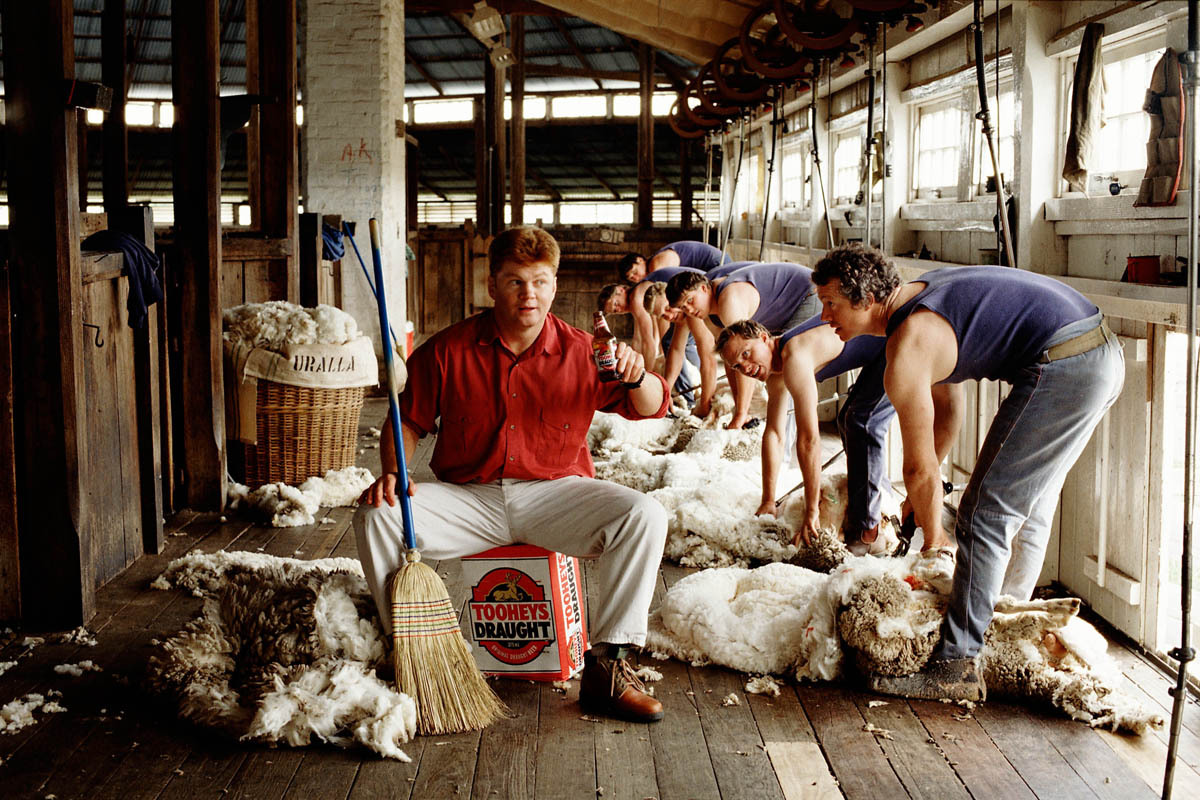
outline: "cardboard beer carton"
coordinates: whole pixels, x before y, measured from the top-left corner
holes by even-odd
[[[493,549],[462,559],[463,578],[470,594],[463,610],[461,627],[472,648],[477,663],[484,674],[548,681],[568,679],[581,669],[588,644],[578,559],[531,545],[516,544]]]

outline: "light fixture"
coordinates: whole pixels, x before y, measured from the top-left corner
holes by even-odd
[[[489,57],[494,68],[498,68],[505,67],[515,63],[515,57],[511,49],[498,43],[494,43],[489,50]]]
[[[839,68],[846,69],[853,68],[857,62],[848,54],[846,54],[839,64]]]
[[[503,19],[498,11],[489,7],[485,1],[481,1],[474,4],[474,12],[468,20],[468,26],[474,35],[482,41],[486,42],[494,37],[501,36],[505,31]]]
[[[910,14],[907,18],[907,24],[905,30],[910,33],[914,33],[922,29],[924,26],[923,20],[918,17]]]

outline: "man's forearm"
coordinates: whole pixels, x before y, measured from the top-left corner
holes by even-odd
[[[781,461],[782,439],[779,432],[773,429],[764,430],[761,449],[762,485],[762,503],[774,503],[779,467]]]
[[[385,420],[381,430],[380,445],[381,468],[384,473],[391,472],[399,472],[398,462],[392,429],[390,414]],[[406,460],[411,464],[411,459],[420,438],[417,433],[406,424],[402,422],[401,427]]]

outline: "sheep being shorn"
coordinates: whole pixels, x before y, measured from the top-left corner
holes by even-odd
[[[176,703],[180,717],[240,738],[299,746],[316,739],[343,746],[355,741],[387,757],[410,760],[398,746],[415,735],[416,713],[414,701],[377,678],[374,670],[386,663],[385,637],[358,561],[348,559],[301,561],[258,554],[221,552],[213,554],[193,554],[174,561],[154,583],[155,588],[184,587],[205,598],[202,614],[160,644],[150,659],[147,678],[150,690]]]
[[[795,492],[781,507],[778,516],[754,516],[761,496],[761,428],[729,432],[712,420],[703,421],[690,417],[632,422],[611,414],[597,413],[589,432],[589,444],[599,477],[648,493],[662,504],[668,513],[668,535],[664,556],[685,566],[741,566],[791,560],[816,569],[829,570],[848,555],[836,535],[845,516],[845,474],[826,475],[823,481],[820,524],[827,534],[813,547],[797,548],[790,544],[791,532],[800,526],[804,513],[804,492]],[[784,469],[779,484],[789,488],[800,480],[799,468]],[[885,503],[885,513],[892,513],[895,500]]]
[[[669,590],[660,608],[653,612],[646,650],[699,664],[715,663],[750,673],[769,673],[813,680],[835,680],[856,673],[906,674],[922,667],[936,645],[946,600],[912,574],[916,555],[898,559],[850,558],[830,576],[787,564],[773,564],[751,570],[733,568],[709,569],[686,577]],[[1105,653],[1104,638],[1077,616],[1077,599],[1017,602],[1005,597],[998,606],[980,658],[990,697],[1048,704],[1091,726],[1136,733],[1163,723],[1159,716],[1146,712],[1120,691],[1120,674]]]

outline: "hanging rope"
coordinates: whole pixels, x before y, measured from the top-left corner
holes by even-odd
[[[812,157],[816,182],[821,194],[823,215],[828,237],[827,247],[833,248],[833,234],[823,178],[819,153],[817,129],[817,111],[816,107],[820,72],[823,66],[823,62],[818,62],[816,75],[813,82],[813,93],[810,108],[810,120],[809,125],[812,142]],[[829,70],[832,71],[832,64]]]
[[[887,199],[887,180],[889,176],[889,167],[886,156],[887,151],[888,111],[887,78],[887,34],[888,26],[884,24],[882,30],[882,45],[883,51],[881,79],[882,83],[881,124],[881,133],[879,155],[881,170],[881,188],[880,239],[879,248],[882,252],[885,247],[888,212]]]
[[[766,183],[763,210],[763,217],[758,260],[762,261],[765,248],[765,241],[769,219],[770,201],[772,179],[775,169],[776,148],[778,132],[778,128],[780,124],[780,105],[781,98],[776,94],[772,106],[772,118],[770,123],[771,139],[771,148],[767,166]]]
[[[713,134],[709,133],[705,135],[706,169],[706,176],[704,190],[704,197],[703,242],[711,244],[709,237],[712,226],[710,208],[713,165]]]
[[[1188,691],[1187,684],[1188,665],[1196,657],[1191,642],[1192,552],[1192,513],[1194,498],[1194,443],[1196,423],[1196,321],[1197,285],[1196,266],[1200,251],[1200,192],[1192,190],[1189,200],[1187,283],[1187,367],[1185,405],[1185,436],[1181,578],[1181,644],[1167,654],[1179,663],[1176,684],[1171,691],[1173,699],[1169,741],[1162,796],[1166,800],[1171,796],[1180,733]],[[1187,108],[1191,111],[1185,119],[1186,151],[1191,185],[1195,187],[1200,176],[1200,148],[1197,143],[1197,119],[1195,110],[1200,99],[1200,8],[1197,0],[1188,0],[1188,51],[1181,56],[1184,86],[1187,92]]]
[[[984,61],[983,32],[983,0],[974,0],[974,20],[972,24],[974,39],[975,63],[980,109],[976,116],[982,123],[982,132],[987,143],[992,162],[996,189],[999,230],[1002,235],[1003,250],[1007,257],[1007,262],[1010,267],[1015,267],[1016,263],[1008,217],[1005,207],[1005,190],[999,166],[988,107]],[[998,48],[995,55],[997,71],[999,67],[999,53]]]
[[[739,153],[729,199],[729,214],[719,249],[724,253],[731,235],[734,215],[734,205],[736,201],[736,194],[746,147],[745,116],[739,118]]]

